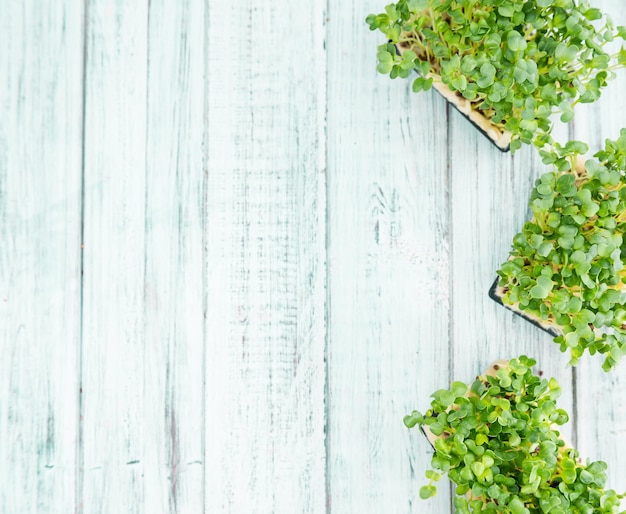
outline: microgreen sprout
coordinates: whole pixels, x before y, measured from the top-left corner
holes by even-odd
[[[445,473],[456,486],[454,501],[455,513],[462,514],[485,512],[515,514],[547,513],[554,514],[587,513],[617,513],[622,495],[605,488],[607,465],[602,461],[582,463],[577,451],[565,443],[557,428],[568,421],[568,414],[555,403],[562,390],[556,380],[541,378],[532,372],[535,360],[522,356],[500,367],[493,375],[480,376],[470,385],[460,382],[451,383],[451,388],[435,391],[431,407],[425,414],[415,411],[403,420],[408,428],[418,425],[436,436],[430,470],[425,473],[429,483],[420,489],[421,498],[426,499],[436,494],[438,482]]]
[[[573,118],[575,104],[595,102],[615,70],[626,66],[626,51],[624,47],[612,54],[607,51],[614,39],[626,40],[626,28],[614,26],[611,20],[598,9],[590,6],[586,0],[401,0],[387,6],[384,13],[369,15],[366,20],[371,30],[381,30],[388,42],[378,47],[378,71],[391,77],[408,78],[414,69],[420,74],[413,82],[413,91],[428,90],[435,82],[441,82],[457,95],[469,101],[472,109],[481,113],[501,131],[511,133],[510,149],[516,150],[524,143],[532,143],[539,147],[551,142],[552,115],[558,113],[565,123]]]
[[[607,140],[605,147],[577,171],[569,169],[576,154],[587,149],[583,143],[573,142],[549,152],[543,152],[544,161],[555,166],[555,170],[542,175],[536,182],[529,201],[533,217],[514,238],[509,260],[498,270],[502,301],[555,328],[561,333],[555,339],[562,351],[571,350],[571,364],[575,365],[587,350],[590,354],[601,353],[604,357],[603,370],[608,371],[614,368],[626,350],[626,269],[624,265],[626,222],[626,129],[622,129],[620,137],[615,141]]]

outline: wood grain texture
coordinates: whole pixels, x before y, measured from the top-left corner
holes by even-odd
[[[82,361],[82,463],[81,486],[82,502],[79,513],[144,513],[147,500],[148,479],[157,480],[147,469],[147,454],[158,451],[161,438],[157,427],[148,424],[149,402],[160,400],[153,397],[144,370],[154,342],[146,340],[144,311],[146,276],[146,206],[147,32],[148,12],[146,3],[116,3],[94,0],[89,3],[87,12],[84,186],[84,263]]]
[[[626,361],[622,361],[614,371],[606,373],[601,369],[602,359],[599,355],[593,356],[585,355],[577,369],[577,402],[579,414],[578,419],[578,445],[584,457],[594,460],[604,460],[608,465],[608,485],[620,492],[626,491],[626,450],[621,443],[626,436]],[[614,81],[610,82],[597,103],[579,106],[573,122],[573,136],[589,143],[591,155],[603,147],[606,139],[617,139],[621,128],[626,127],[626,70],[618,70]],[[626,13],[623,2],[616,0],[594,0],[594,5],[611,14],[615,24],[626,25]]]
[[[449,383],[449,267],[450,257],[446,114],[445,102],[435,93],[414,96],[407,81],[392,81],[376,73],[375,47],[380,43],[380,34],[369,33],[363,18],[381,7],[376,1],[332,3],[329,10],[328,63],[329,285],[328,386],[328,488],[330,512],[444,512],[448,511],[448,482],[442,481],[438,496],[425,505],[418,495],[432,452],[426,439],[417,430],[407,431],[401,420],[414,409],[426,409],[431,392]]]
[[[203,229],[204,199],[203,141],[204,131],[204,2],[197,0],[175,3],[152,0],[149,9],[146,175],[145,294],[144,315],[146,351],[143,363],[145,423],[150,435],[143,450],[146,513],[203,513],[204,491],[203,403],[204,335]]]
[[[237,3],[209,2],[207,93],[207,232],[206,429],[206,512],[240,513],[244,512],[317,513],[325,511],[324,391],[325,385],[324,345],[325,325],[325,158],[324,125],[325,101],[324,2],[317,0],[305,4],[282,0],[265,4],[246,0]]]
[[[0,8],[0,107],[0,263],[0,474],[0,513],[74,512],[78,415],[78,357],[80,321],[81,114],[82,110],[82,8],[68,1],[42,3],[30,2],[1,2]]]

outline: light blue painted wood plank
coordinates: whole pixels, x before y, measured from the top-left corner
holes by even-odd
[[[317,513],[325,511],[324,387],[325,285],[325,158],[324,127],[325,101],[324,2],[295,3],[287,0],[263,3],[246,0],[234,3],[210,2],[208,15],[207,152],[208,166],[206,232],[207,251],[206,410],[206,512],[240,513],[244,512]]]
[[[146,173],[146,255],[144,315],[146,352],[143,363],[144,383],[144,421],[151,433],[143,455],[145,484],[144,511],[148,513],[194,514],[203,512],[204,471],[203,438],[204,417],[203,386],[204,273],[203,256],[204,171],[203,167],[205,6],[202,0],[175,3],[152,0],[149,12]]]
[[[366,15],[385,8],[379,1],[330,3],[328,30],[329,80],[328,90],[329,248],[329,392],[328,396],[329,494],[330,512],[447,512],[449,505],[447,481],[442,481],[439,494],[427,504],[419,499],[418,490],[425,482],[424,471],[429,467],[432,450],[418,430],[407,431],[401,419],[414,409],[427,409],[430,393],[448,384],[449,278],[450,248],[449,230],[446,113],[445,102],[434,92],[417,95],[410,92],[410,81],[392,81],[376,73],[376,47],[382,42],[380,34],[370,33],[364,21]]]
[[[608,467],[608,485],[622,493],[626,488],[626,450],[621,442],[626,436],[626,361],[622,361],[615,370],[607,374],[601,368],[602,360],[601,356],[591,356],[586,355],[577,369],[577,402],[579,415],[577,420],[578,446],[584,458],[607,461]],[[626,70],[619,70],[614,81],[610,82],[598,102],[590,105],[580,105],[573,123],[574,127],[573,134],[576,139],[581,139],[589,143],[591,155],[603,147],[606,139],[617,139],[621,128],[626,127]],[[626,13],[623,2],[616,0],[594,0],[594,5],[611,14],[616,24],[626,25]],[[626,502],[622,502],[622,508],[626,508]]]
[[[148,424],[146,413],[151,397],[144,373],[144,364],[151,348],[145,337],[144,303],[145,299],[145,236],[147,80],[147,35],[148,3],[116,3],[94,0],[88,4],[85,126],[84,273],[82,363],[82,509],[84,513],[146,513],[146,456],[157,451],[155,427]],[[167,510],[162,506],[153,513]]]
[[[74,512],[76,477],[76,441],[78,422],[78,366],[80,289],[81,144],[82,82],[82,7],[66,1],[44,3],[31,2],[1,2],[0,7],[0,109],[2,120],[0,128],[0,442],[0,513]]]

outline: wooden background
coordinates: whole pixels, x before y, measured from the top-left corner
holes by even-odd
[[[363,18],[385,6],[374,0],[180,1],[0,1],[0,514],[141,513],[449,513],[449,484],[428,504],[417,497],[431,453],[425,438],[402,427],[403,414],[428,405],[430,393],[455,379],[469,380],[494,359],[529,354],[565,387],[561,404],[573,413],[567,431],[586,457],[608,461],[610,486],[626,490],[626,364],[607,376],[593,357],[572,370],[549,336],[492,302],[486,294],[517,230],[528,215],[527,200],[533,181],[544,169],[530,149],[503,155],[434,92],[412,95],[407,81],[392,81],[376,73],[375,48],[382,36],[368,31]],[[560,133],[588,140],[594,150],[626,124],[626,73],[620,74],[596,105],[580,109],[574,123]],[[621,23],[626,23],[622,0],[595,0]]]

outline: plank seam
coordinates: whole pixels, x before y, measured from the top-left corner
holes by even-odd
[[[325,514],[331,514],[331,465],[330,461],[331,453],[330,424],[330,364],[329,360],[330,346],[330,334],[331,302],[330,259],[330,207],[329,203],[330,193],[330,182],[328,170],[329,160],[328,116],[329,112],[329,87],[328,72],[330,65],[329,61],[330,55],[327,48],[329,31],[328,27],[330,15],[330,0],[326,0],[324,7],[324,13],[323,50],[325,55],[324,63],[325,67],[324,74],[324,89],[325,99],[323,124],[324,144],[324,173],[325,185],[324,192],[325,196],[324,231],[325,250],[324,255],[325,260],[324,285],[326,293],[324,297],[325,301],[324,310],[324,359],[325,363],[324,370],[324,422],[325,478]]]
[[[449,344],[448,367],[449,378],[454,376],[454,327],[454,250],[454,221],[452,213],[453,205],[453,178],[450,164],[452,158],[450,140],[450,104],[447,102],[445,111],[446,119],[446,177],[448,190],[447,193],[447,213],[449,262],[448,293],[448,314],[449,318],[448,329]]]
[[[447,223],[448,255],[448,267],[449,271],[448,282],[448,367],[448,377],[450,381],[455,376],[454,357],[455,340],[454,337],[455,332],[454,321],[454,243],[453,190],[453,178],[451,166],[452,154],[450,139],[450,114],[451,104],[446,102],[445,116],[446,130],[446,169],[447,193]],[[450,512],[454,512],[453,498],[455,496],[453,488],[450,488],[449,495],[449,502]]]
[[[207,460],[206,432],[207,428],[207,332],[208,298],[208,285],[209,281],[208,272],[208,226],[207,222],[208,204],[209,140],[209,120],[208,113],[209,83],[207,79],[209,56],[210,27],[208,0],[204,0],[203,5],[204,10],[203,21],[203,36],[204,40],[203,59],[203,110],[202,165],[203,181],[201,222],[202,238],[202,309],[203,313],[202,328],[202,383],[201,416],[202,422],[201,433],[202,477],[202,513],[206,514],[207,504],[207,468],[206,464]]]
[[[143,214],[144,218],[143,231],[144,242],[143,247],[143,279],[142,314],[142,330],[143,348],[142,387],[142,397],[145,401],[147,394],[145,365],[146,365],[145,349],[147,326],[147,295],[146,286],[148,279],[148,234],[149,228],[148,224],[150,203],[148,194],[149,174],[148,166],[149,158],[149,138],[151,137],[150,122],[150,32],[151,1],[148,1],[146,9],[145,56],[146,67],[145,72],[145,95],[144,106],[145,110],[144,149],[144,190],[143,194],[144,206]],[[147,454],[145,433],[141,434],[142,461]],[[167,491],[168,506],[171,510],[172,503],[171,489]],[[142,480],[141,485],[142,497],[145,498],[146,486],[146,481]],[[171,462],[166,461],[165,466],[171,477]],[[145,411],[143,421],[145,420]],[[174,506],[176,510],[174,497]]]
[[[78,407],[77,427],[76,464],[75,509],[76,514],[83,513],[84,469],[84,433],[83,416],[84,412],[83,397],[83,347],[84,325],[84,273],[85,265],[84,252],[85,230],[85,183],[86,171],[85,167],[86,143],[87,68],[88,54],[89,14],[89,0],[84,0],[83,7],[83,45],[82,68],[82,86],[81,145],[81,175],[80,236],[80,270],[79,303],[79,338],[77,351],[78,377],[77,403]]]

